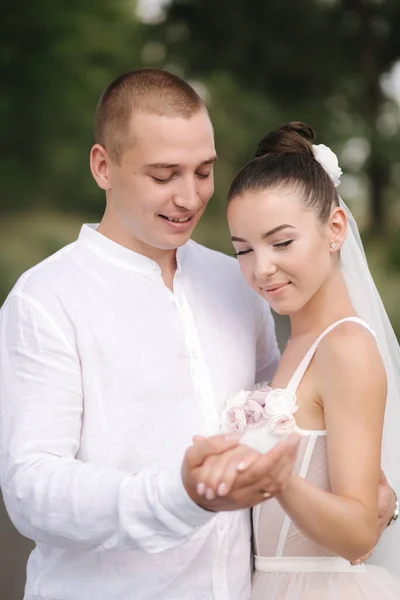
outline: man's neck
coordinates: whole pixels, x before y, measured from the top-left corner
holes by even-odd
[[[173,290],[173,279],[177,268],[176,257],[176,249],[166,250],[159,249],[138,241],[128,234],[113,225],[103,218],[96,231],[101,234],[122,246],[137,253],[147,257],[155,262],[159,265],[164,283],[169,289]]]

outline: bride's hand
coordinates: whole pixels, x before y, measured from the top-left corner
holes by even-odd
[[[193,444],[186,453],[182,469],[182,481],[187,492],[194,502],[207,510],[216,511],[229,511],[252,507],[284,489],[290,480],[298,450],[299,436],[293,434],[277,444],[268,453],[262,454],[236,442],[227,447],[224,436],[215,436],[211,438],[196,437]]]
[[[388,525],[395,510],[395,496],[393,491],[389,484],[383,471],[381,471],[379,484],[378,503],[378,514],[377,535],[376,544],[378,543],[382,534]],[[351,563],[354,565],[361,564],[370,558],[373,554],[374,548],[372,548],[369,553],[368,553],[361,558]]]
[[[258,460],[262,454],[245,445],[240,444],[222,454],[208,456],[201,467],[198,469],[197,476],[198,481],[197,492],[200,495],[204,495],[207,500],[212,500],[218,496],[220,497],[227,496],[230,492],[235,481],[240,473],[244,471]],[[197,445],[195,440],[194,445]]]

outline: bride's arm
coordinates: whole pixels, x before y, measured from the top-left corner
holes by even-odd
[[[321,490],[298,476],[293,476],[287,488],[278,497],[279,502],[304,533],[320,545],[349,560],[355,560],[370,550],[376,542],[378,511],[378,487],[380,472],[381,441],[386,393],[386,376],[375,341],[367,331],[355,331],[352,325],[346,331],[334,331],[320,344],[314,360],[313,370],[319,395],[323,403],[327,433],[328,460],[331,485],[331,493]]]

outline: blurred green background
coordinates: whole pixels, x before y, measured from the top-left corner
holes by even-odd
[[[21,272],[76,237],[82,221],[99,221],[105,201],[91,178],[88,166],[94,110],[103,88],[120,73],[143,65],[167,68],[191,82],[208,103],[215,129],[219,160],[216,171],[216,193],[194,237],[211,246],[231,253],[225,220],[225,195],[235,171],[252,156],[257,140],[267,131],[288,120],[304,120],[316,129],[319,142],[332,146],[345,173],[340,191],[354,212],[363,232],[370,264],[397,332],[400,328],[399,292],[400,246],[397,231],[400,215],[400,136],[399,132],[400,72],[400,1],[392,0],[214,0],[50,0],[3,0],[0,24],[0,112],[1,142],[0,250],[0,304]]]
[[[328,144],[338,155],[344,174],[339,192],[354,212],[362,231],[370,266],[398,336],[400,332],[400,237],[398,233],[400,217],[400,0],[135,0],[2,0],[0,24],[0,129],[1,133],[0,252],[0,305],[21,273],[76,237],[83,221],[100,221],[105,198],[91,178],[88,162],[95,105],[104,87],[120,73],[142,66],[164,67],[188,80],[206,100],[214,124],[219,161],[216,170],[216,193],[194,237],[208,246],[232,253],[224,215],[227,187],[238,168],[251,157],[260,136],[288,120],[306,120],[318,133],[318,142]],[[26,546],[15,536],[3,515],[0,519],[0,542],[3,559],[0,574],[1,599],[12,600],[22,599]]]

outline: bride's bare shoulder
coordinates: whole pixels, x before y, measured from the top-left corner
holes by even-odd
[[[322,376],[325,381],[340,380],[344,378],[348,384],[352,379],[362,377],[365,385],[374,380],[374,386],[386,385],[386,379],[385,370],[375,337],[370,330],[356,322],[346,322],[339,325],[323,338],[318,347],[315,357],[316,372]]]

